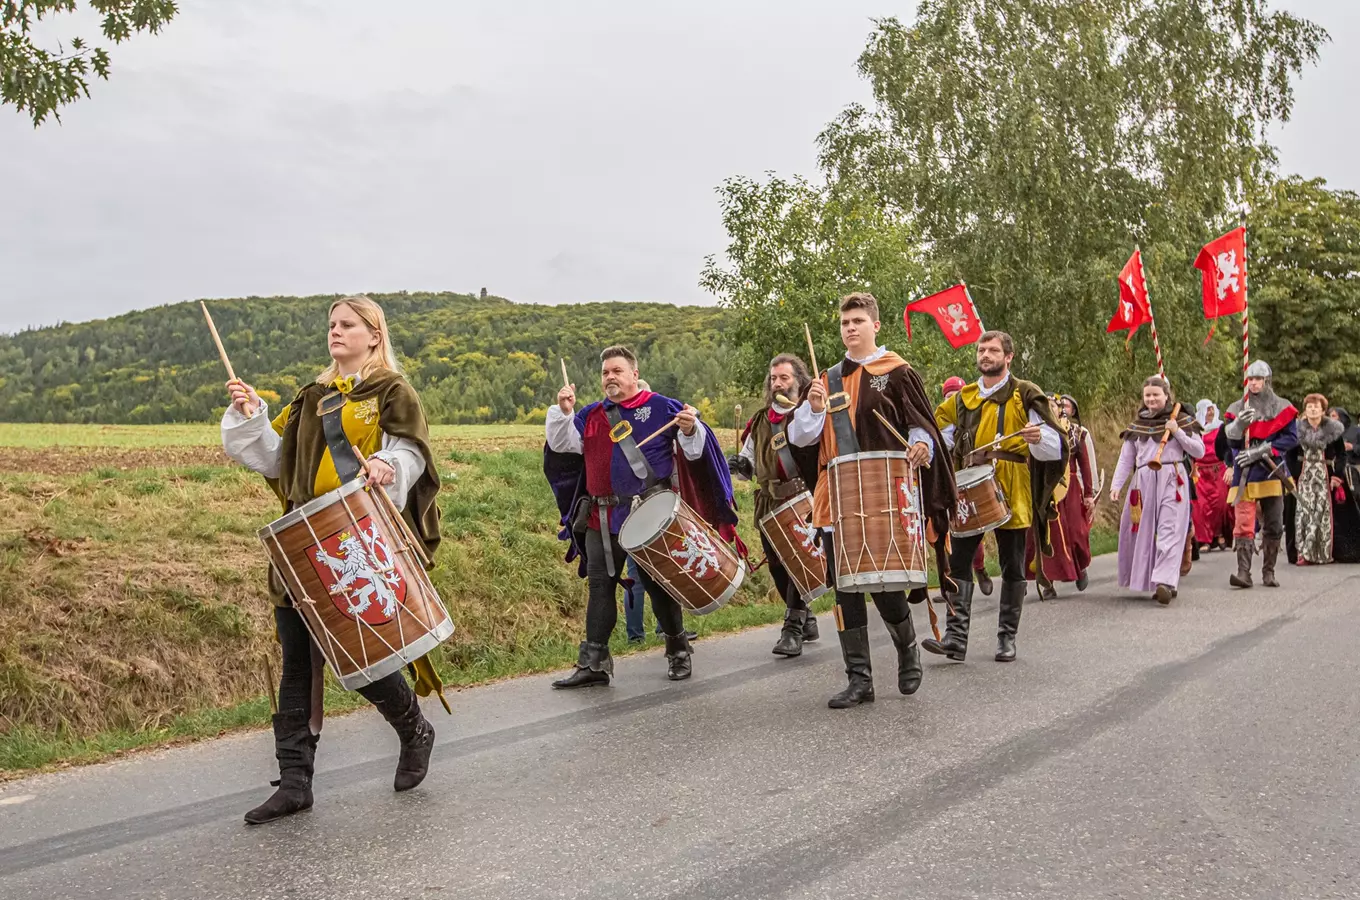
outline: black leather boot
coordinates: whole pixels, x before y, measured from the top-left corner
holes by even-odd
[[[554,689],[569,689],[599,685],[608,685],[613,672],[612,658],[607,645],[583,640],[580,646],[576,666],[571,674],[551,683]]]
[[[1281,544],[1278,538],[1267,538],[1263,540],[1262,555],[1262,584],[1267,587],[1274,588],[1280,586],[1275,577],[1275,570]]]
[[[311,734],[307,710],[295,709],[280,712],[272,717],[280,779],[271,783],[278,787],[274,794],[262,804],[246,813],[243,820],[250,825],[262,824],[310,808],[313,804],[312,783],[317,736]]]
[[[804,643],[810,643],[819,640],[820,635],[817,620],[809,608],[806,622],[804,624],[803,637]]]
[[[787,657],[795,657],[801,655],[803,645],[805,638],[805,627],[808,616],[807,610],[786,610],[782,631],[772,653]]]
[[[834,709],[842,709],[854,707],[874,700],[874,693],[867,626],[839,631],[839,636],[849,684],[846,689],[830,698],[828,706]]]
[[[1025,582],[1003,582],[1000,590],[999,615],[998,649],[994,660],[1001,662],[1010,662],[1016,658],[1016,637],[1027,586]]]
[[[983,596],[992,596],[994,585],[993,580],[984,568],[974,570],[977,587]]]
[[[673,681],[688,679],[692,674],[692,648],[686,632],[678,635],[665,635],[665,654],[668,666],[668,678]]]
[[[920,649],[916,642],[916,634],[911,616],[897,623],[885,622],[898,654],[898,690],[905,695],[914,694],[920,687],[923,673],[920,657]]]
[[[1251,588],[1253,584],[1251,570],[1254,548],[1253,539],[1240,537],[1235,539],[1235,547],[1237,558],[1237,572],[1230,576],[1230,583],[1233,587],[1242,588]]]
[[[939,642],[933,638],[927,638],[921,642],[921,647],[929,652],[945,656],[950,659],[961,661],[965,660],[972,603],[975,585],[970,581],[960,583],[958,594],[952,596],[952,612],[947,615],[945,636]]]
[[[433,726],[423,715],[417,696],[399,671],[358,691],[367,698],[393,728],[400,740],[400,753],[394,780],[394,790],[400,792],[409,790],[419,785],[427,775],[435,737]]]

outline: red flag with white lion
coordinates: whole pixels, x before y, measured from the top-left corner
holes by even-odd
[[[908,304],[904,313],[904,323],[909,341],[911,337],[910,316],[912,312],[927,313],[935,318],[946,340],[956,349],[975,342],[980,338],[984,330],[978,313],[965,285],[958,284],[943,291],[927,296]]]

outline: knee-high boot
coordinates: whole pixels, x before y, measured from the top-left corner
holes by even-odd
[[[426,776],[435,736],[433,727],[423,715],[416,695],[400,672],[360,689],[360,693],[370,700],[395,731],[400,740],[400,753],[394,780],[394,790],[399,792],[409,790],[420,784]]]
[[[946,617],[946,632],[942,640],[927,638],[921,642],[921,647],[930,652],[958,661],[964,661],[966,654],[972,602],[975,586],[970,580],[959,584],[959,592],[952,596],[952,609]]]
[[[261,824],[310,808],[313,804],[312,784],[317,737],[310,732],[309,713],[304,709],[283,710],[273,716],[273,728],[280,775],[275,793],[262,804],[246,813],[244,819],[247,824]]]
[[[906,618],[897,623],[885,622],[898,654],[898,690],[905,695],[914,694],[920,687],[923,673],[920,657],[920,651],[916,641],[916,633],[909,613]]]
[[[832,697],[828,702],[829,707],[835,709],[849,708],[874,700],[874,693],[867,626],[838,631],[849,684],[846,689]]]
[[[1254,543],[1251,537],[1239,537],[1234,540],[1237,559],[1237,571],[1230,578],[1230,585],[1239,588],[1251,588],[1253,584],[1251,569],[1254,550]]]
[[[1275,577],[1276,564],[1281,546],[1280,538],[1265,538],[1263,542],[1262,555],[1262,584],[1267,587],[1278,588],[1279,584]]]
[[[1004,662],[1013,661],[1016,657],[1016,637],[1025,595],[1027,591],[1027,582],[1003,582],[1000,593],[999,614],[998,648],[994,660]]]

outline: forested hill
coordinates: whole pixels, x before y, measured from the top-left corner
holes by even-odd
[[[646,303],[606,303],[542,306],[450,293],[371,294],[387,310],[394,345],[433,423],[537,422],[561,385],[559,357],[564,357],[583,397],[598,396],[598,350],[611,343],[627,343],[639,352],[642,372],[654,390],[687,400],[726,422],[733,401],[723,360],[731,354],[721,341],[730,313],[715,308]],[[31,330],[0,338],[0,420],[37,422],[144,423],[207,421],[219,417],[225,404],[224,373],[196,301],[129,313],[109,319]],[[271,402],[289,399],[326,364],[326,314],[334,295],[301,298],[283,297],[207,301],[237,374],[259,388]]]

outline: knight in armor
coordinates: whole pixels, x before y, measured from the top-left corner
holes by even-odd
[[[1261,582],[1268,587],[1278,587],[1275,571],[1284,531],[1284,498],[1294,487],[1285,459],[1299,444],[1296,407],[1273,391],[1271,366],[1258,359],[1247,368],[1247,389],[1244,397],[1231,404],[1225,414],[1225,424],[1220,432],[1218,454],[1231,468],[1232,475],[1228,501],[1234,510],[1234,546],[1237,557],[1237,571],[1229,578],[1235,588],[1253,587],[1252,572],[1256,527],[1259,518],[1262,541]]]
[[[840,301],[841,336],[846,357],[811,382],[788,428],[788,440],[799,447],[817,446],[819,474],[813,499],[813,523],[824,530],[833,527],[826,471],[829,462],[838,457],[864,452],[904,450],[893,429],[907,440],[909,462],[918,469],[922,498],[921,513],[929,542],[935,546],[941,571],[950,510],[955,502],[953,474],[946,460],[936,460],[935,448],[942,443],[923,384],[915,370],[902,358],[876,342],[880,327],[878,303],[870,293],[851,293]],[[864,593],[835,591],[837,625],[848,682],[848,687],[828,700],[830,708],[847,708],[875,700]],[[900,693],[911,695],[919,689],[922,677],[919,648],[905,590],[872,593],[874,604],[889,632],[897,652],[897,680]],[[836,568],[833,541],[828,533],[824,539],[829,580],[835,584]],[[925,588],[912,591],[912,603],[926,599]],[[893,427],[891,431],[874,414],[875,410]]]
[[[430,446],[426,420],[416,392],[400,373],[382,309],[368,297],[348,297],[331,304],[328,341],[332,363],[271,420],[267,404],[251,386],[237,379],[227,384],[231,400],[220,425],[226,455],[265,477],[288,511],[338,488],[363,473],[353,446],[368,458],[367,482],[384,488],[432,560],[440,539],[437,497],[440,485]],[[271,569],[271,590],[282,665],[273,728],[280,773],[277,790],[266,802],[245,814],[247,824],[264,823],[311,807],[314,761],[321,728],[322,670],[310,636],[299,614]],[[417,697],[443,688],[432,666],[423,658],[411,668],[417,679],[414,692],[400,670],[359,689],[393,727],[401,743],[393,789],[404,792],[418,786],[426,776],[435,736],[433,727],[423,715]],[[370,588],[380,594],[386,587],[371,583]]]
[[[608,643],[617,621],[617,588],[627,576],[626,555],[618,538],[634,504],[661,491],[674,490],[728,541],[737,541],[735,527],[737,519],[727,465],[715,436],[690,405],[640,388],[637,358],[627,346],[612,346],[601,352],[601,385],[604,398],[577,411],[575,385],[564,386],[546,416],[545,472],[557,501],[563,527],[560,537],[570,542],[567,560],[578,560],[578,573],[589,582],[585,634],[573,672],[553,683],[553,688],[568,689],[609,684],[614,668]],[[668,679],[681,681],[692,676],[692,647],[685,630],[681,604],[640,565],[637,572],[664,636]]]
[[[1010,519],[992,531],[996,539],[1002,572],[996,661],[1007,662],[1016,659],[1016,637],[1027,587],[1025,569],[1026,532],[1034,530],[1033,539],[1039,555],[1052,556],[1049,523],[1058,516],[1053,494],[1067,470],[1067,449],[1046,394],[1035,384],[1012,376],[1010,368],[1014,353],[1013,339],[1003,331],[983,332],[975,348],[980,380],[961,389],[937,408],[934,417],[957,470],[989,462],[995,466],[995,479],[1010,508]],[[973,597],[972,561],[983,534],[953,538],[948,569],[959,586],[947,616],[947,631],[942,640],[927,639],[923,644],[926,650],[962,662],[966,655]]]
[[[796,355],[782,354],[771,360],[764,388],[764,404],[746,424],[739,453],[729,458],[729,469],[739,479],[755,481],[754,516],[758,531],[761,520],[781,505],[802,493],[815,489],[818,472],[817,447],[800,447],[788,442],[786,431],[798,399],[806,391],[811,379],[805,363]],[[781,634],[772,651],[776,655],[795,657],[801,654],[804,643],[820,639],[817,621],[774,547],[762,530],[761,538],[768,569],[786,608]],[[821,544],[820,538],[809,523],[809,539]]]

